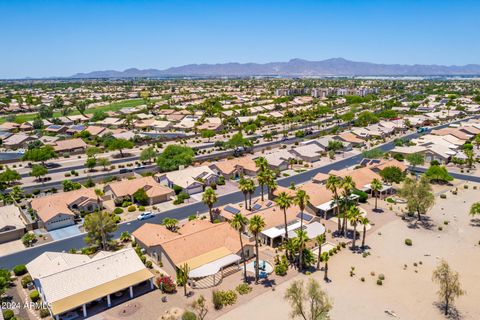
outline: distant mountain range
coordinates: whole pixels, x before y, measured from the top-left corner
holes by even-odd
[[[299,59],[293,59],[287,62],[274,62],[262,64],[254,63],[192,64],[169,68],[164,70],[150,69],[141,70],[133,68],[122,71],[109,70],[75,74],[70,78],[136,78],[140,77],[147,78],[187,76],[198,77],[209,77],[228,76],[232,77],[261,76],[310,77],[317,76],[423,76],[480,75],[480,65],[472,64],[461,66],[423,65],[378,64],[374,63],[350,61],[342,58],[334,58],[320,61],[310,61]]]

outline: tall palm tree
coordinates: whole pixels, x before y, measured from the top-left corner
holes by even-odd
[[[244,282],[247,282],[246,265],[246,259],[244,249],[242,236],[242,232],[247,225],[248,225],[249,221],[247,218],[240,213],[236,213],[238,214],[235,214],[230,224],[232,228],[238,231],[241,247],[242,253],[242,257],[244,268]]]
[[[266,187],[267,185],[268,198],[270,198],[275,190],[277,189],[278,185],[276,181],[276,179],[274,171],[270,170],[269,169],[267,176]]]
[[[356,185],[351,176],[347,176],[343,178],[342,182],[343,196],[347,204],[350,200],[351,193],[354,188],[355,190]],[[343,223],[343,233],[345,237],[347,234],[347,216],[344,212]]]
[[[356,230],[358,223],[361,222],[362,216],[360,210],[354,205],[352,205],[348,210],[347,217],[350,223],[353,227],[353,233],[352,250],[356,249],[355,248],[355,244],[357,235]]]
[[[303,269],[303,252],[305,249],[305,245],[308,241],[309,240],[307,232],[301,229],[297,229],[296,232],[297,237],[296,239],[298,242],[299,259],[298,264],[298,268],[301,273]]]
[[[303,217],[304,211],[309,202],[309,196],[304,190],[300,189],[298,189],[295,196],[293,200],[294,203],[299,206],[300,210],[300,217],[301,223],[300,230],[304,231],[303,230]],[[299,260],[302,261],[303,257],[303,250],[302,247],[299,253]],[[302,269],[301,264],[299,264],[299,270],[301,271]]]
[[[261,188],[261,200],[264,201],[264,187],[267,182],[268,178],[267,174],[269,170],[268,168],[268,164],[267,160],[263,157],[260,157],[255,160],[255,165],[259,168],[259,172],[257,175],[257,179],[259,184]]]
[[[247,196],[249,192],[249,184],[248,180],[242,177],[239,181],[239,188],[242,192],[244,196],[245,205],[245,209],[247,209],[248,211]]]
[[[217,196],[215,192],[211,187],[207,187],[204,192],[202,197],[202,201],[204,204],[208,206],[209,210],[210,222],[214,223],[213,222],[214,220],[213,217],[213,211],[212,213],[213,206],[217,201]]]
[[[288,241],[287,217],[287,209],[291,206],[293,202],[293,198],[288,195],[287,193],[283,192],[281,192],[277,198],[275,200],[278,206],[283,210],[284,216],[285,240],[286,241]]]
[[[375,178],[374,178],[370,184],[373,195],[374,193],[375,201],[375,211],[377,211],[377,202],[379,193],[382,189],[383,185],[381,181],[379,179]]]
[[[322,255],[322,259],[324,263],[324,280],[327,281],[328,281],[328,265],[329,257],[330,257],[328,252],[324,252]]]
[[[258,236],[260,232],[264,229],[266,225],[264,220],[262,216],[256,215],[255,215],[250,219],[249,230],[253,235],[255,240],[256,259],[255,270],[255,283],[258,283],[259,275],[259,251]]]
[[[366,227],[369,223],[369,219],[366,217],[362,217],[361,221],[359,222],[363,225],[362,240],[362,246],[361,244],[362,251],[365,247],[366,229]]]
[[[322,252],[322,245],[325,241],[325,234],[322,234],[315,237],[315,240],[319,248],[317,260],[317,270],[320,268],[320,264]]]
[[[338,222],[338,230],[336,230],[340,233],[341,226],[340,222],[339,211],[339,198],[338,191],[341,187],[341,178],[333,175],[330,175],[326,182],[326,188],[333,193],[333,200],[335,204],[335,209]],[[325,219],[327,218],[325,213]]]
[[[248,183],[247,184],[247,190],[249,198],[249,210],[252,210],[252,196],[254,193],[256,189],[255,183],[253,179],[247,179]]]

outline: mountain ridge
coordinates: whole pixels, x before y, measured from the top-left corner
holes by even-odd
[[[237,77],[254,76],[293,76],[298,77],[321,76],[435,76],[462,75],[467,76],[480,75],[480,64],[469,64],[461,66],[453,65],[433,65],[417,64],[410,65],[402,64],[380,64],[368,62],[361,62],[353,61],[342,58],[334,58],[317,61],[312,61],[297,58],[284,62],[254,63],[240,63],[234,62],[210,64],[189,64],[160,70],[151,68],[147,69],[128,68],[123,71],[111,70],[94,71],[85,73],[77,73],[68,78],[150,78],[174,76],[193,76],[204,77],[227,76]]]

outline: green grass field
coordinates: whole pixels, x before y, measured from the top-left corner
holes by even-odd
[[[138,106],[144,104],[143,99],[136,99],[132,100],[128,100],[119,102],[115,102],[108,105],[91,108],[89,108],[84,112],[87,114],[92,114],[96,111],[100,110],[105,112],[110,111],[117,111],[123,108],[129,108]],[[15,123],[21,123],[34,120],[37,116],[36,112],[35,114],[20,114],[15,117]],[[69,115],[76,115],[80,114],[77,109],[73,109]],[[61,117],[61,112],[54,112],[53,118]],[[2,116],[4,117],[0,117],[0,124],[6,122],[6,116]]]

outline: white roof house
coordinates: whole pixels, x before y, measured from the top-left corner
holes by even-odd
[[[66,312],[83,306],[84,316],[86,318],[86,304],[106,296],[110,306],[110,295],[153,278],[153,274],[146,268],[132,247],[114,252],[101,252],[91,258],[85,255],[51,252],[46,252],[41,255],[26,265],[29,272],[33,279],[36,286],[52,315],[57,317]],[[133,296],[131,288],[130,290],[131,296]]]

